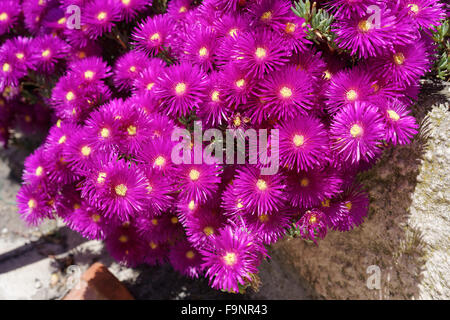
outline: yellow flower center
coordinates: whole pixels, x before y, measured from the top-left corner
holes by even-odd
[[[124,243],[128,242],[128,237],[126,235],[122,235],[119,237],[119,241],[122,243]]]
[[[37,176],[41,176],[43,173],[43,168],[42,166],[38,166],[36,169],[35,174]]]
[[[182,82],[181,82],[176,85],[175,90],[176,94],[181,95],[185,93],[186,91],[186,84]]]
[[[366,32],[370,30],[371,28],[371,23],[369,21],[365,20],[361,20],[358,24],[358,27],[361,31]]]
[[[295,32],[296,28],[296,24],[289,22],[286,24],[285,31],[287,33],[291,33]]]
[[[210,226],[206,226],[203,230],[203,231],[206,236],[210,236],[214,234],[214,229]]]
[[[105,172],[100,172],[97,179],[97,182],[100,184],[104,182],[107,175]]]
[[[219,95],[220,95],[219,91],[215,90],[211,93],[211,100],[214,102],[216,102],[220,101]]]
[[[320,203],[323,205],[321,206],[326,207],[330,207],[330,199],[326,199]]]
[[[257,188],[261,191],[263,191],[267,190],[268,186],[267,187],[267,183],[266,181],[262,179],[258,179],[256,184]]]
[[[89,70],[85,72],[84,75],[85,79],[90,80],[92,80],[94,76],[94,72],[90,70]]]
[[[151,221],[154,226],[158,225],[158,220],[156,219],[152,219]]]
[[[24,57],[25,56],[24,53],[20,52],[18,53],[16,53],[16,58],[20,60],[22,60]]]
[[[353,101],[357,99],[358,95],[356,91],[352,89],[346,92],[346,96],[349,101]]]
[[[237,28],[233,28],[229,30],[228,34],[233,37],[235,37],[237,34],[238,30]]]
[[[296,134],[295,136],[294,134],[293,142],[296,147],[302,146],[304,143],[304,137],[305,136]]]
[[[32,199],[31,198],[28,202],[28,207],[31,209],[33,209],[37,207],[37,203],[36,200]]]
[[[146,88],[147,88],[148,91],[151,91],[154,85],[154,82],[150,83],[149,83]]]
[[[73,207],[74,210],[77,210],[81,208],[81,205],[79,203],[75,203]]]
[[[44,50],[41,55],[42,55],[42,57],[46,58],[50,56],[51,53],[50,49],[46,49],[48,50]]]
[[[226,265],[231,266],[235,265],[237,261],[237,257],[235,253],[229,252],[227,252],[223,257],[223,259]]]
[[[245,80],[244,79],[240,79],[235,82],[235,83],[238,88],[242,88],[245,84]]]
[[[100,133],[101,137],[104,138],[108,138],[110,135],[110,130],[107,128],[103,128]]]
[[[183,13],[187,11],[187,8],[184,6],[182,6],[181,8],[180,6],[179,13]]]
[[[155,242],[154,243],[153,241],[149,243],[149,245],[151,249],[155,250],[158,246]]]
[[[66,142],[67,138],[64,134],[58,141],[59,144],[62,144]]]
[[[129,71],[133,73],[136,72],[136,66],[131,66],[129,69]]]
[[[262,215],[261,215],[258,217],[260,221],[260,222],[265,223],[269,221],[269,216],[265,214],[264,214]]]
[[[131,0],[123,0],[121,1],[123,5],[128,6],[130,4]]]
[[[389,118],[395,121],[397,121],[401,118],[400,117],[395,111],[390,109],[391,110],[387,110],[387,112],[389,116]]]
[[[165,164],[166,161],[164,157],[163,156],[159,156],[155,159],[154,164],[155,165],[161,167]]]
[[[191,250],[190,250],[186,252],[186,258],[191,259],[193,259],[195,257],[195,253]]]
[[[412,13],[417,14],[419,10],[419,8],[417,4],[408,4],[408,6],[407,6],[410,10]]]
[[[199,56],[202,57],[208,56],[208,49],[205,47],[201,47],[203,48],[200,48],[199,52]]]
[[[150,38],[151,41],[159,41],[161,38],[160,34],[158,33],[154,33]]]
[[[332,76],[331,72],[328,70],[324,71],[323,79],[324,78],[326,80],[330,80]]]
[[[71,91],[69,91],[66,95],[66,99],[67,101],[71,101],[75,98],[75,94]]]
[[[97,16],[97,19],[100,21],[105,20],[107,17],[107,13],[104,11],[100,12]]]
[[[351,127],[350,132],[350,134],[354,137],[360,136],[362,134],[363,130],[361,126],[357,124],[355,124]]]
[[[91,218],[95,223],[99,222],[101,218],[100,215],[96,214],[95,214],[91,216]]]
[[[178,218],[174,216],[174,217],[171,218],[171,223],[173,224],[177,224],[179,220],[178,219]]]
[[[300,184],[302,187],[306,187],[309,186],[309,182],[310,183],[308,178],[302,178],[300,182]]]
[[[238,199],[236,206],[238,209],[242,209],[244,207],[241,201],[241,199]]]
[[[316,215],[312,215],[309,220],[310,225],[311,224],[315,224],[317,220],[317,219]]]
[[[4,12],[0,14],[0,21],[6,21],[8,18],[8,14],[5,12]]]
[[[266,11],[268,12],[264,12],[261,16],[261,20],[262,20],[266,21],[271,19],[272,15],[272,12],[270,11]]]
[[[82,59],[86,58],[87,55],[86,54],[84,51],[80,51],[78,52],[78,56],[81,60]]]
[[[64,17],[63,17],[59,19],[57,23],[60,25],[62,25],[66,22],[66,18]]]
[[[262,59],[266,57],[267,53],[266,49],[262,48],[263,47],[258,47],[255,52],[255,55],[260,59]]]
[[[195,204],[194,200],[191,200],[188,205],[189,210],[193,211],[194,210],[196,205]]]
[[[9,72],[11,69],[11,65],[7,63],[4,63],[2,68],[3,72]]]
[[[122,184],[115,186],[115,191],[118,196],[122,196],[122,197],[126,196],[127,191],[127,187],[123,184]]]
[[[137,134],[137,130],[136,126],[130,125],[127,129],[128,134],[131,136],[135,136]]]
[[[352,209],[352,204],[350,201],[346,203],[345,205],[349,211],[350,210]]]
[[[280,91],[281,96],[286,99],[291,97],[292,95],[292,90],[289,88],[285,86],[286,87],[282,87]]]
[[[399,52],[399,53],[394,54],[393,58],[395,63],[398,65],[402,65],[404,63],[405,59],[405,57],[403,53]]]
[[[233,123],[235,127],[239,127],[241,124],[241,118],[238,116],[237,115],[234,119]]]
[[[90,155],[92,150],[89,146],[83,146],[81,150],[82,155],[86,157]]]
[[[198,180],[200,176],[200,172],[198,170],[194,169],[192,169],[189,173],[189,175],[190,179],[194,181]]]

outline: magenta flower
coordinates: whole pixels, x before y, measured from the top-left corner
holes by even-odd
[[[219,233],[221,229],[225,226],[226,220],[225,216],[219,211],[215,208],[212,209],[207,207],[200,207],[194,214],[186,216],[184,223],[186,228],[186,232],[188,239],[192,244],[195,248],[200,248],[204,247],[207,243],[210,245],[215,245],[211,241],[212,236]]]
[[[424,29],[427,29],[441,24],[441,20],[445,19],[445,9],[444,4],[437,0],[401,0],[401,6],[406,10],[413,21],[420,27]]]
[[[215,164],[180,164],[177,169],[177,183],[180,190],[180,197],[186,200],[193,200],[197,203],[202,203],[211,198],[218,188],[218,184],[220,183],[220,166]]]
[[[406,144],[410,143],[414,135],[418,133],[419,125],[418,127],[417,121],[414,117],[410,115],[410,110],[408,110],[407,106],[397,100],[394,100],[387,103],[380,108],[382,114],[386,125],[385,138],[386,141],[395,145],[397,144]]]
[[[23,185],[17,194],[17,204],[20,216],[25,221],[30,225],[36,225],[40,223],[43,219],[52,217],[51,215],[52,211],[49,203],[50,199],[46,193],[32,185]]]
[[[333,141],[332,149],[337,150],[343,156],[345,161],[349,161],[353,163],[363,160],[367,161],[376,157],[381,144],[380,141],[384,138],[385,127],[383,121],[376,108],[370,104],[355,102],[355,105],[349,105],[336,114],[331,125],[330,133]]]
[[[192,278],[197,278],[201,275],[202,271],[202,255],[185,239],[183,239],[176,242],[176,243],[170,250],[169,256],[169,260],[174,268],[176,270],[182,274]]]
[[[259,169],[250,166],[246,166],[243,168],[237,170],[237,174],[234,181],[234,190],[239,196],[245,209],[252,213],[260,215],[282,208],[286,198],[283,192],[286,186],[284,176],[280,173],[273,175],[262,176]]]
[[[327,230],[327,218],[325,214],[317,209],[313,209],[305,212],[300,219],[296,224],[296,227],[299,229],[301,237],[306,240],[312,240],[316,245],[318,238],[322,239],[326,236]]]
[[[287,230],[290,226],[290,222],[293,215],[285,209],[283,209],[278,211],[270,212],[261,215],[251,214],[244,214],[242,217],[245,224],[251,232],[257,235],[261,238],[263,243],[269,245],[276,242],[284,236]]]
[[[145,94],[151,96],[153,95],[153,91],[154,87],[157,77],[161,75],[166,65],[165,65],[164,61],[158,58],[150,58],[147,68],[140,72],[139,76],[134,80],[133,87],[136,93],[140,95]]]
[[[290,15],[291,11],[291,2],[286,0],[281,0],[277,1],[271,0],[262,0],[260,1],[256,1],[252,3],[248,10],[250,16],[251,16],[253,24],[257,26],[261,26],[270,27],[278,30],[282,28],[284,23],[285,23]]]
[[[225,98],[229,106],[236,106],[241,104],[245,104],[250,96],[254,92],[255,86],[255,82],[253,78],[246,76],[246,72],[239,68],[236,63],[229,63],[225,68],[219,75],[222,90],[223,90]]]
[[[371,71],[399,84],[403,86],[417,83],[418,79],[430,70],[430,63],[426,49],[423,41],[417,41],[412,44],[404,46],[395,46],[393,50],[370,60],[370,67]]]
[[[103,217],[102,212],[89,205],[84,201],[80,204],[80,208],[76,209],[73,213],[66,215],[64,218],[65,223],[73,230],[79,232],[83,236],[89,239],[94,240],[104,240],[106,237],[105,232],[107,220]]]
[[[108,228],[105,243],[107,249],[111,256],[118,261],[123,263],[128,266],[135,267],[143,262],[146,245],[139,236],[136,227],[128,221],[126,221],[118,225],[113,225]]]
[[[96,39],[106,32],[111,32],[112,28],[114,27],[115,23],[119,21],[121,17],[121,8],[116,4],[115,0],[94,0],[86,4],[82,17],[82,25],[85,26],[86,33],[88,34],[90,39]]]
[[[185,116],[194,109],[196,109],[202,101],[205,96],[207,81],[206,75],[198,66],[185,63],[176,65],[166,68],[158,78],[155,84],[154,93],[155,97],[161,100],[160,111],[170,116]]]
[[[233,49],[232,48],[231,58],[236,61],[236,66],[245,72],[245,77],[257,78],[261,79],[266,74],[275,70],[277,70],[288,61],[286,57],[287,53],[286,49],[282,45],[281,47],[282,40],[276,33],[265,30],[256,33],[252,32],[248,32],[241,35],[238,39]]]
[[[305,117],[300,116],[295,119],[285,122],[279,125],[280,135],[280,162],[281,166],[291,169],[296,168],[298,171],[319,166],[326,161],[329,151],[329,143],[328,132],[323,124],[317,119],[311,116]]]
[[[45,36],[38,37],[33,41],[34,49],[34,53],[33,58],[36,62],[36,66],[38,70],[47,74],[51,74],[54,70],[57,63],[66,58],[66,56],[70,49],[69,45],[59,38],[48,35],[43,35]]]
[[[106,217],[116,217],[122,221],[126,221],[135,216],[146,207],[148,190],[148,183],[143,173],[132,163],[127,163],[124,159],[113,162],[109,162],[104,169],[103,175],[99,175],[98,179],[104,180],[101,187],[95,193],[92,200],[92,204],[104,211]]]
[[[206,98],[203,103],[199,108],[197,114],[202,121],[211,126],[220,125],[225,122],[225,120],[229,118],[229,109],[224,96],[224,90],[221,88],[219,74],[214,72],[209,75],[209,80],[208,87],[206,92],[207,94]]]
[[[19,16],[21,12],[21,6],[19,2],[11,0],[4,0],[6,1],[2,1],[2,7],[0,10],[0,35],[2,35],[8,32],[16,23]]]
[[[297,173],[291,171],[287,176],[287,193],[288,201],[295,207],[310,208],[317,205],[326,198],[332,197],[341,192],[340,188],[342,183],[342,179],[336,171],[329,169],[314,169],[316,170],[301,171]]]
[[[350,70],[343,70],[333,75],[325,92],[327,107],[331,113],[335,113],[341,110],[344,106],[359,102],[373,102],[377,99],[374,98],[374,90],[377,85],[369,70],[357,67]]]
[[[201,66],[204,71],[211,71],[216,63],[217,37],[216,32],[212,28],[199,25],[196,25],[192,28],[186,33],[185,37],[186,37],[185,41],[183,58],[182,59],[194,64]]]
[[[117,5],[120,7],[120,11],[121,19],[122,21],[123,19],[127,22],[130,22],[136,18],[139,13],[145,10],[147,6],[151,6],[152,4],[152,0],[120,0]]]
[[[153,17],[148,17],[145,21],[139,24],[132,35],[135,44],[137,49],[142,50],[146,52],[150,55],[155,55],[164,50],[164,46],[165,47],[172,31],[173,26],[170,19],[164,15],[157,15]]]
[[[272,117],[282,120],[286,120],[305,113],[312,108],[312,89],[310,76],[305,72],[292,65],[288,65],[279,71],[272,73],[259,84],[258,94],[263,102],[263,107],[258,110],[253,110],[256,112],[259,122]]]
[[[239,292],[239,285],[243,285],[252,281],[252,275],[258,272],[257,268],[262,258],[267,257],[267,252],[263,245],[256,239],[255,235],[240,227],[227,226],[219,234],[214,236],[214,245],[199,251],[204,257],[202,266],[206,271],[206,275],[209,279],[212,287],[218,289],[236,293]]]
[[[117,59],[114,68],[114,74],[113,79],[116,86],[122,91],[128,90],[132,88],[134,81],[139,78],[142,71],[146,69],[149,65],[149,60],[146,54],[142,52],[138,51],[129,51]]]

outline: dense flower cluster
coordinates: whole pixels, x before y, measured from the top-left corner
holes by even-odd
[[[13,36],[0,47],[0,89],[14,90],[29,73],[57,78],[47,102],[54,111],[55,121],[44,144],[26,160],[22,187],[17,197],[20,214],[31,225],[48,218],[60,217],[73,229],[90,239],[103,239],[112,257],[131,266],[170,262],[177,271],[192,277],[206,276],[214,288],[235,292],[252,281],[262,260],[269,256],[265,246],[280,240],[291,227],[299,230],[301,237],[316,242],[330,230],[348,231],[360,225],[367,215],[369,198],[355,179],[357,173],[370,167],[388,145],[408,144],[419,129],[410,109],[419,92],[419,80],[430,68],[434,49],[429,30],[445,16],[443,5],[436,0],[338,0],[320,1],[319,5],[334,15],[335,46],[319,45],[308,39],[308,23],[291,10],[292,3],[287,0],[205,0],[200,4],[187,0],[170,0],[165,14],[155,14],[150,0],[23,0],[20,6],[17,1],[4,1],[0,10],[0,34],[5,34],[17,27],[22,11],[26,30],[33,37]],[[280,170],[273,175],[261,175],[261,164],[227,165],[220,159],[199,164],[173,164],[171,156],[175,143],[171,138],[174,128],[192,129],[192,119],[202,120],[204,127],[226,129],[278,129]],[[81,14],[81,29],[69,29],[64,26],[69,17],[65,9],[72,4],[79,5]],[[124,50],[114,56],[97,43],[106,37]],[[117,25],[135,23],[127,41],[122,38]],[[375,24],[367,8],[373,4],[380,8],[380,27]],[[248,149],[246,158],[256,151]]]

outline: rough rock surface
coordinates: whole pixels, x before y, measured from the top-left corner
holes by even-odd
[[[361,226],[347,233],[329,232],[326,238],[317,246],[308,244],[299,239],[288,239],[275,245],[274,250],[281,261],[286,261],[285,267],[297,274],[307,282],[312,295],[317,298],[334,299],[450,299],[450,179],[449,175],[450,159],[450,117],[449,106],[450,88],[448,84],[436,88],[436,84],[426,83],[414,111],[416,117],[422,121],[421,133],[414,141],[412,145],[390,148],[370,171],[360,174],[360,179],[370,195],[370,207],[368,216]],[[374,275],[369,266],[378,266],[380,271],[380,288],[369,288]]]

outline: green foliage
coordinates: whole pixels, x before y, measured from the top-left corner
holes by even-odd
[[[433,33],[433,39],[438,45],[438,58],[434,66],[434,70],[438,78],[444,80],[450,80],[450,68],[449,64],[450,46],[450,20],[448,19],[443,21],[441,25],[437,27],[435,27],[435,31]]]
[[[335,37],[334,33],[331,30],[331,25],[334,21],[334,17],[322,8],[318,9],[315,1],[311,4],[310,0],[300,0],[296,2],[292,8],[293,12],[298,16],[305,19],[305,22],[308,29],[308,38],[318,44],[322,41],[326,41],[332,43]]]

